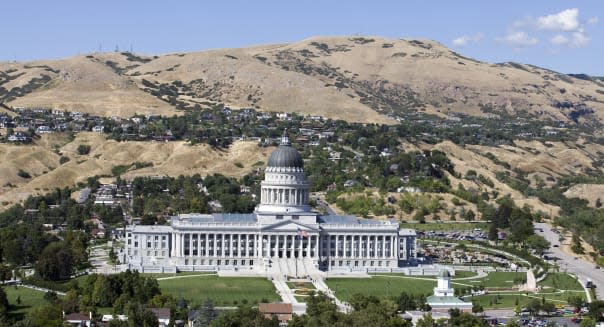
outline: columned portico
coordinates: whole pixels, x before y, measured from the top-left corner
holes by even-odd
[[[415,232],[411,230],[399,230],[398,222],[362,219],[351,216],[324,215],[311,211],[309,204],[309,185],[305,178],[303,161],[300,155],[291,145],[288,138],[284,137],[280,146],[270,155],[265,172],[265,180],[261,183],[260,202],[254,213],[246,214],[217,213],[213,214],[182,214],[172,217],[170,226],[127,226],[126,261],[131,269],[161,265],[172,265],[179,269],[195,270],[254,269],[265,271],[272,264],[298,262],[310,268],[353,270],[395,268],[401,260],[413,260],[416,245]]]

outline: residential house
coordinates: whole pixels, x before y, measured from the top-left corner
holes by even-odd
[[[90,315],[83,314],[79,313],[72,313],[65,316],[64,315],[64,320],[66,321],[69,326],[80,327],[90,327],[91,325],[91,319]]]
[[[272,319],[273,316],[276,316],[280,322],[280,324],[286,324],[292,319],[293,307],[291,303],[260,303],[258,308],[261,314],[262,314],[268,319]]]
[[[154,313],[158,320],[158,326],[161,327],[167,327],[170,323],[170,309],[168,308],[150,308],[150,310]]]

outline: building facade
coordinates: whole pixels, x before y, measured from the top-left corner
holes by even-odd
[[[398,267],[401,263],[415,258],[416,248],[415,230],[400,229],[397,221],[372,220],[340,215],[323,215],[312,211],[309,205],[309,185],[305,178],[302,158],[285,136],[280,145],[269,157],[264,180],[261,185],[260,203],[253,214],[229,214],[225,213],[207,214],[182,214],[172,217],[170,226],[129,226],[126,230],[126,243],[124,258],[128,269],[148,270],[152,267],[162,266],[175,267],[180,270],[205,269],[254,269],[265,271],[274,266],[285,265],[294,261],[306,272],[313,270],[360,270]]]

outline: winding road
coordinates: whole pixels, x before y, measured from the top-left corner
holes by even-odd
[[[550,242],[551,246],[549,250],[545,254],[558,258],[557,263],[562,271],[573,273],[577,275],[581,284],[585,287],[587,280],[591,280],[596,287],[595,289],[596,295],[598,299],[604,299],[604,272],[597,268],[594,263],[587,262],[579,257],[567,254],[560,249],[559,234],[552,231],[552,225],[545,223],[535,223],[535,232],[543,237]]]

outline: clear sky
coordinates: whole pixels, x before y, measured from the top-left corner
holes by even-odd
[[[297,41],[308,37],[320,35],[374,35],[395,38],[411,38],[436,40],[464,55],[488,62],[514,61],[533,64],[566,73],[585,73],[604,77],[604,0],[569,1],[539,0],[406,1],[402,0],[382,1],[378,0],[314,1],[290,0],[253,1],[133,0],[5,0],[0,7],[2,14],[0,21],[0,61],[47,59],[58,58],[97,51],[129,50],[132,45],[134,53],[157,54]]]

